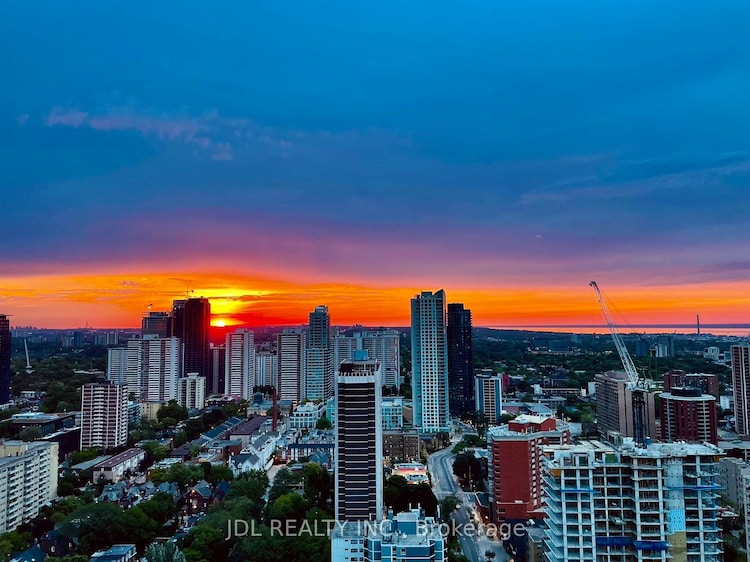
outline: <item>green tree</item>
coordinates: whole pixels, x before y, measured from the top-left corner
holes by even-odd
[[[149,518],[139,506],[134,506],[124,512],[124,524],[121,530],[122,538],[118,538],[118,541],[122,541],[126,537],[128,541],[135,543],[139,551],[142,551],[147,545],[151,543],[156,536],[160,527],[157,522]]]
[[[149,464],[158,462],[166,458],[169,453],[169,448],[154,440],[142,442],[140,446],[146,453],[147,457],[146,462]]]
[[[173,465],[167,470],[166,474],[167,482],[176,482],[180,490],[184,492],[188,487],[193,485],[203,478],[204,474],[203,469],[199,466],[180,463]]]
[[[253,500],[262,500],[269,485],[269,481],[267,473],[262,470],[252,470],[247,472],[240,474],[233,482],[228,495],[229,498],[240,497],[246,497]]]
[[[273,503],[279,497],[292,491],[302,482],[302,475],[293,473],[292,471],[285,467],[277,472],[270,490],[268,499],[269,503]]]
[[[162,424],[165,418],[172,418],[175,422],[188,419],[188,413],[187,409],[181,406],[174,400],[170,400],[167,405],[161,407],[157,412],[157,420]]]
[[[58,523],[66,520],[71,514],[84,505],[84,501],[80,498],[75,496],[70,496],[60,500],[54,505],[53,512],[51,516],[52,521]]]
[[[304,518],[307,510],[307,506],[304,499],[297,493],[292,492],[283,495],[276,499],[273,503],[268,506],[267,512],[269,520],[276,520],[285,521],[289,520],[302,521]]]
[[[91,460],[97,457],[101,452],[101,450],[97,448],[89,448],[74,452],[71,456],[71,464],[74,465]]]
[[[188,439],[186,431],[182,430],[180,430],[175,436],[173,439],[173,443],[175,447],[179,447],[186,443],[187,443]]]
[[[0,556],[4,556],[2,560],[9,558],[11,553],[25,550],[30,547],[33,539],[31,532],[19,532],[17,529],[0,535]]]
[[[177,509],[173,498],[170,494],[163,492],[156,492],[149,500],[139,503],[138,506],[148,517],[161,525],[165,523],[170,519],[175,516]]]
[[[445,522],[449,521],[451,514],[455,512],[456,508],[460,505],[460,500],[455,495],[451,494],[442,499],[439,503],[441,519]]]
[[[189,440],[191,441],[199,437],[206,429],[206,427],[203,418],[191,418],[185,422],[185,431]]]
[[[172,542],[161,544],[152,544],[144,551],[144,558],[149,562],[186,562],[186,557],[179,549],[176,544]]]
[[[265,471],[261,470],[254,470],[239,475],[232,483],[227,499],[228,501],[241,498],[249,500],[247,511],[247,515],[259,522],[266,504],[263,498],[269,485],[269,480]]]
[[[332,428],[332,426],[331,422],[327,417],[325,414],[319,418],[316,423],[316,429],[321,430],[328,430]]]
[[[219,466],[214,466],[209,463],[203,463],[204,467],[204,479],[212,485],[216,485],[219,481],[232,481],[234,477],[232,470],[227,466],[223,465]]]
[[[453,470],[454,474],[460,478],[471,492],[477,489],[482,489],[483,484],[482,479],[482,470],[480,461],[471,452],[462,452],[454,459]]]
[[[316,507],[325,508],[332,491],[331,477],[326,470],[316,463],[307,463],[303,471],[304,491],[304,497],[309,507]]]
[[[225,539],[225,531],[203,524],[197,526],[193,529],[185,540],[186,545],[183,552],[188,562],[198,562],[202,560],[208,561],[215,560],[226,560],[230,545]]]
[[[40,429],[36,427],[26,427],[20,431],[18,436],[20,440],[25,441],[34,441],[39,439],[42,435]]]
[[[127,536],[122,534],[126,526],[125,512],[118,505],[108,502],[83,505],[72,513],[61,527],[60,531],[71,537],[77,538],[80,551],[85,554],[90,554],[97,550],[105,549]]]

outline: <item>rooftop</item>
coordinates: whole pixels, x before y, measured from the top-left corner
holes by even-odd
[[[72,466],[70,468],[74,470],[88,470],[112,457],[112,455],[101,455],[91,460],[82,462]]]
[[[130,460],[141,455],[145,455],[145,451],[137,448],[131,448],[108,459],[98,464],[93,468],[104,468],[104,469],[113,467]]]
[[[581,442],[574,445],[552,446],[548,450],[553,456],[547,460],[552,465],[558,465],[572,455],[579,454],[614,454],[619,455],[617,462],[623,457],[634,458],[676,458],[694,456],[714,456],[723,454],[721,449],[709,443],[700,444],[682,443],[653,443],[645,447],[636,447],[631,439],[626,438],[621,447],[595,440]]]

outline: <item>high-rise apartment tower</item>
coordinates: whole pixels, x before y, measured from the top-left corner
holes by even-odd
[[[211,372],[210,333],[210,317],[211,313],[209,300],[205,298],[190,298],[186,300],[174,301],[172,316],[172,336],[180,337],[184,346],[184,372],[197,372],[201,376],[210,376]],[[213,388],[213,381],[208,381],[209,388]]]
[[[734,403],[735,429],[738,434],[744,436],[750,436],[750,345],[732,345],[731,352],[732,382],[734,390]]]
[[[446,330],[446,300],[444,291],[440,290],[435,293],[425,291],[411,299],[412,378],[413,422],[415,427],[425,434],[450,431],[448,369],[448,352]]]
[[[94,448],[113,449],[126,444],[128,435],[128,393],[126,385],[116,384],[105,382],[97,382],[84,385],[82,389],[81,449]]]
[[[309,326],[307,334],[307,339],[305,377],[305,398],[312,400],[326,400],[333,395],[333,374],[330,318],[327,306],[317,306],[309,316]]]
[[[450,415],[463,416],[475,410],[474,401],[474,379],[472,355],[472,322],[471,311],[467,309],[460,303],[452,303],[448,305],[447,330],[448,352],[448,370],[450,394],[449,403]]]
[[[381,519],[383,515],[383,478],[380,362],[367,357],[367,351],[356,351],[354,360],[346,360],[340,365],[335,384],[336,405],[335,464],[335,482],[336,494],[335,517],[337,521],[364,521]]]
[[[246,329],[239,329],[232,333],[226,335],[226,357],[225,394],[239,397],[246,400],[252,398],[252,392],[255,381],[255,354],[254,333]]]
[[[0,404],[6,404],[10,402],[11,367],[11,340],[10,321],[8,315],[0,315]]]

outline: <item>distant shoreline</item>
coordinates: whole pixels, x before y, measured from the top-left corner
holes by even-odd
[[[609,333],[609,328],[603,324],[569,324],[553,325],[546,324],[542,325],[518,325],[488,326],[487,328],[495,330],[509,330],[556,333]],[[636,334],[640,333],[651,334],[668,334],[698,336],[696,324],[641,324],[637,325],[617,326],[618,332],[625,334]],[[735,323],[731,324],[700,324],[700,336],[731,336],[746,337],[750,336],[750,323]]]

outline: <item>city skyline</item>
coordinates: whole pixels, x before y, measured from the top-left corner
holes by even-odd
[[[357,6],[334,1],[327,10],[303,2],[281,5],[236,4],[213,10],[166,1],[154,7],[137,1],[124,7],[15,4],[0,7],[0,32],[11,58],[2,70],[5,87],[0,92],[0,133],[4,239],[0,249],[0,313],[12,315],[12,325],[132,327],[148,309],[169,310],[171,301],[189,296],[210,298],[215,322],[232,326],[297,325],[321,302],[330,307],[332,324],[409,325],[408,299],[428,287],[439,287],[472,310],[474,326],[601,324],[600,311],[587,283],[594,278],[621,314],[620,323],[651,324],[738,323],[750,320],[746,215],[750,196],[750,114],[743,93],[750,91],[745,30],[750,4],[718,5],[698,1],[609,5],[578,2],[506,5],[478,0],[460,6],[445,2]]]

